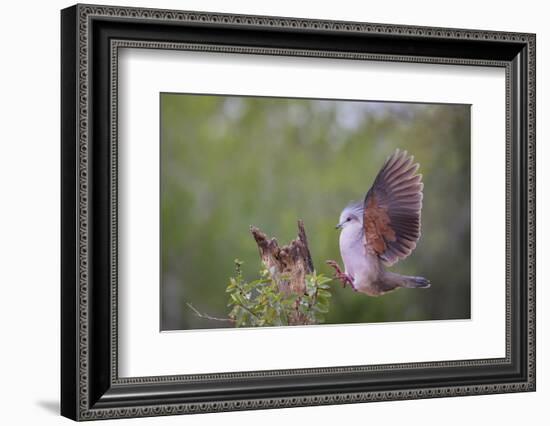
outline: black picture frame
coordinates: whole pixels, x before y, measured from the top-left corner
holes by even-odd
[[[82,420],[331,404],[514,392],[535,390],[535,34],[268,17],[87,5],[76,5],[61,11],[61,97],[62,101],[61,134],[62,245],[61,314],[61,414],[75,420]],[[348,59],[503,67],[506,71],[506,196],[507,200],[506,223],[506,352],[505,358],[311,369],[176,376],[119,378],[117,366],[117,157],[116,132],[117,48],[125,46],[164,49],[193,48],[246,54],[291,55]]]

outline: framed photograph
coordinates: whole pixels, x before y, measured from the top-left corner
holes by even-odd
[[[61,414],[74,420],[86,420],[514,392],[535,390],[535,35],[531,34],[87,5],[76,5],[61,11],[62,87],[62,339]]]

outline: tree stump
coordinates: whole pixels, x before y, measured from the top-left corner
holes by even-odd
[[[275,238],[270,238],[256,227],[251,226],[250,230],[257,244],[262,262],[268,270],[272,280],[277,286],[280,292],[286,295],[295,294],[302,297],[306,292],[306,275],[314,273],[314,268],[303,223],[300,219],[298,222],[298,236],[288,244],[280,247]],[[306,324],[305,319],[297,309],[291,319],[292,325]]]

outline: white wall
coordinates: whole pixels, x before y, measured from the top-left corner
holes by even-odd
[[[69,422],[57,415],[59,396],[59,80],[59,9],[71,5],[66,1],[54,0],[46,2],[13,0],[2,4],[0,84],[1,123],[0,128],[0,322],[1,326],[0,355],[0,395],[2,424],[60,424]],[[541,425],[549,417],[547,405],[550,400],[550,376],[548,343],[550,339],[550,293],[547,288],[550,273],[544,264],[550,256],[548,216],[550,212],[550,168],[544,164],[550,153],[548,143],[550,126],[545,118],[550,114],[548,83],[550,72],[550,29],[543,1],[463,1],[445,3],[440,1],[404,0],[390,2],[312,1],[281,0],[266,2],[247,0],[161,0],[107,1],[103,4],[122,4],[136,6],[393,23],[531,32],[537,32],[538,194],[538,389],[536,393],[321,407],[148,419],[120,420],[120,424],[185,424],[192,425],[236,424],[243,425],[299,423],[334,424],[350,421],[362,424],[455,425],[476,424],[482,419],[499,425],[516,425],[528,420]]]

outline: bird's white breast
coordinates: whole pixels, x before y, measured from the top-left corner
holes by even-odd
[[[366,253],[361,225],[350,224],[343,229],[340,235],[340,250],[346,273],[353,279],[356,289],[361,290],[362,287],[366,287],[372,282],[376,280],[378,276],[378,259],[375,257]]]

